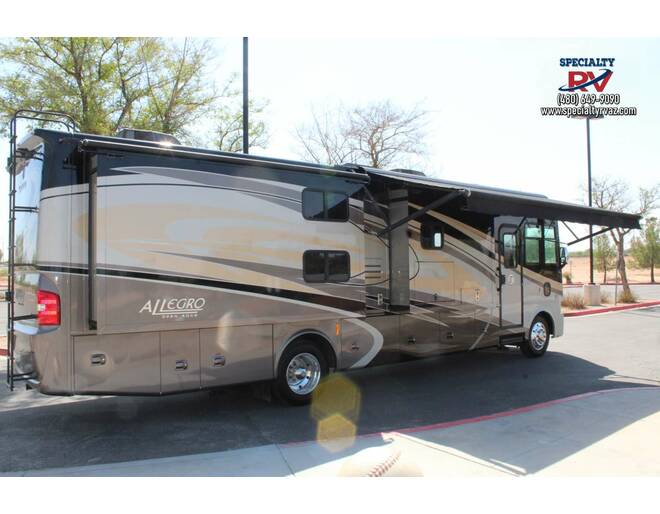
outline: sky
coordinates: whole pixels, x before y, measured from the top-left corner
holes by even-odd
[[[638,107],[638,116],[605,118],[591,123],[592,175],[622,178],[629,182],[632,196],[639,186],[648,187],[660,181],[660,146],[657,139],[660,126],[660,66],[660,39],[418,39],[402,38],[274,39],[250,37],[250,96],[269,101],[264,117],[271,137],[267,148],[259,153],[275,157],[297,158],[294,128],[309,120],[312,107],[320,111],[341,104],[351,106],[386,100],[405,108],[420,105],[428,111],[428,155],[423,164],[426,174],[453,180],[540,193],[561,201],[580,202],[586,197],[579,188],[586,183],[587,169],[585,120],[540,116],[540,106],[555,106],[557,89],[567,83],[567,69],[559,66],[560,57],[614,57],[613,74],[606,91],[621,94],[621,105]],[[238,38],[214,40],[218,53],[214,78],[222,83],[231,72],[242,72],[242,40]],[[8,143],[0,140],[0,158],[5,162]],[[0,196],[6,207],[6,180],[2,180]],[[0,223],[0,236],[6,247],[6,227]],[[570,235],[563,230],[562,238],[569,241]]]

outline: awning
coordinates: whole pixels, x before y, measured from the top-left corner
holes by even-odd
[[[589,207],[550,199],[542,195],[516,191],[448,181],[402,172],[398,172],[364,167],[365,171],[374,178],[386,179],[411,186],[427,188],[442,191],[457,191],[466,190],[469,194],[464,198],[465,209],[474,212],[493,215],[508,215],[595,225],[612,228],[616,227],[634,229],[639,229],[640,215],[624,213]]]

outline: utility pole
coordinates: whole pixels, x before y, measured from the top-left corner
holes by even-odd
[[[588,305],[600,305],[600,287],[594,283],[594,268],[593,245],[593,225],[589,225],[589,283],[583,286],[585,301]],[[591,150],[590,141],[590,124],[592,119],[600,119],[605,116],[601,114],[595,115],[586,114],[586,123],[587,148],[588,194],[588,203],[589,207],[593,207],[592,190]],[[576,118],[581,118],[584,116],[576,116]]]
[[[249,121],[248,116],[249,110],[248,87],[248,37],[243,37],[243,121],[243,141],[242,145],[243,153],[248,154],[249,152]]]
[[[591,163],[590,136],[590,118],[588,115],[586,118],[587,146],[588,176],[588,195],[589,197],[588,201],[589,207],[592,207],[592,186]],[[589,251],[590,273],[590,284],[594,284],[594,274],[593,251],[593,226],[589,224]]]

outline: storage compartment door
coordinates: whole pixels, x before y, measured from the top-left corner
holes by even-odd
[[[202,387],[208,387],[263,380],[273,378],[273,350],[272,325],[258,325],[254,326],[226,327],[200,330]]]
[[[119,334],[96,336],[84,336],[74,337],[74,353],[75,393],[129,393],[156,394],[160,392],[160,348],[158,331],[149,333]]]
[[[175,331],[160,332],[161,370],[161,390],[165,393],[198,389],[201,385],[200,372],[200,351],[199,330],[179,330]]]

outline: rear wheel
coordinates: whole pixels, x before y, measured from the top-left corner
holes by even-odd
[[[293,405],[302,405],[310,402],[314,391],[318,386],[322,378],[328,375],[328,368],[327,359],[317,345],[304,340],[293,344],[286,348],[280,360],[275,385],[277,395],[284,401]]]
[[[545,318],[541,316],[536,316],[532,322],[528,336],[521,344],[520,348],[522,353],[527,357],[531,358],[540,357],[547,351],[550,339],[550,332],[548,324]]]

